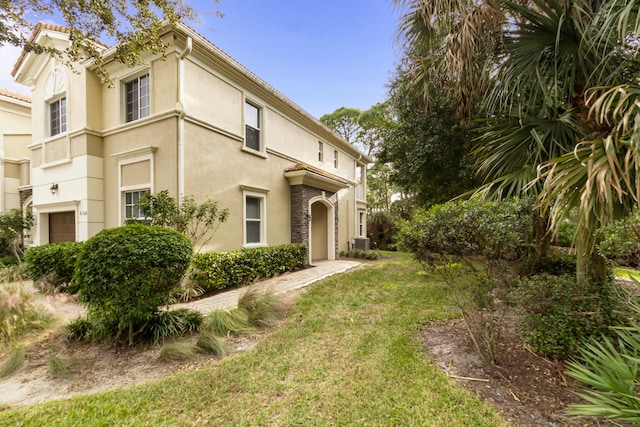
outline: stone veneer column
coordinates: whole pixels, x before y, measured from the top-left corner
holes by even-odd
[[[323,190],[305,185],[294,185],[290,187],[291,195],[291,243],[303,243],[309,246],[309,219],[310,214],[309,209],[309,201],[316,197],[322,196]],[[333,203],[335,218],[335,254],[337,257],[338,243],[338,204],[337,201]],[[325,191],[325,198],[328,199],[335,195],[333,192]]]
[[[22,211],[25,201],[31,197],[32,197],[32,191],[34,191],[30,188],[27,189],[19,190],[20,202],[20,208]]]

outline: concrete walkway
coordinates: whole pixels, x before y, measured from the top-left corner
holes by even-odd
[[[231,309],[237,307],[239,297],[245,293],[249,288],[254,287],[259,291],[268,291],[276,294],[280,294],[306,287],[316,282],[336,274],[342,273],[362,265],[358,262],[349,260],[334,260],[330,261],[315,261],[311,267],[299,271],[288,273],[269,279],[262,280],[247,287],[226,291],[210,297],[200,299],[192,302],[175,304],[170,306],[171,309],[182,308],[187,308],[207,314],[217,309]]]

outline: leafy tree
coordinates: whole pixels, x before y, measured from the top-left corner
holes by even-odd
[[[362,112],[360,109],[351,107],[340,107],[331,113],[321,116],[320,121],[334,131],[348,142],[353,144],[360,130],[359,118]]]
[[[19,209],[12,209],[8,211],[0,214],[0,239],[6,244],[10,251],[20,263],[24,250],[24,238],[25,232],[28,232],[34,224],[34,218],[32,212],[29,210],[24,213]]]
[[[377,160],[367,172],[367,206],[370,213],[377,212],[390,212],[394,195],[400,191],[396,185],[391,181],[390,177],[393,172],[389,165]]]
[[[638,202],[636,180],[635,119],[640,116],[634,103],[637,99],[638,49],[637,37],[640,27],[637,2],[576,0],[558,1],[529,0],[523,5],[492,0],[451,2],[444,0],[429,2],[421,0],[395,2],[410,8],[402,21],[400,38],[405,41],[413,93],[431,102],[434,86],[447,87],[456,94],[459,116],[466,121],[474,109],[490,120],[477,150],[479,171],[485,183],[484,195],[497,198],[524,192],[538,196],[538,207],[542,214],[550,213],[553,226],[577,206],[578,223],[575,241],[578,254],[577,281],[593,280],[601,283],[607,274],[604,260],[597,253],[595,231],[619,215],[630,211],[630,205]]]
[[[374,155],[385,131],[391,123],[390,113],[386,103],[377,103],[367,110],[363,111],[359,109],[350,107],[340,107],[333,112],[320,117],[320,121],[339,135],[370,157]]]
[[[5,45],[11,45],[23,48],[26,52],[45,53],[57,58],[70,65],[84,58],[91,58],[99,75],[106,81],[110,81],[108,72],[104,69],[103,46],[100,42],[115,41],[118,46],[115,53],[115,60],[129,66],[135,66],[142,63],[141,54],[147,52],[164,53],[166,46],[160,38],[161,30],[167,24],[174,26],[184,20],[192,20],[197,17],[194,9],[181,0],[119,1],[115,0],[77,1],[55,0],[0,0],[0,48]],[[33,23],[34,17],[42,20],[63,18],[63,24],[69,32],[69,46],[63,50],[48,47],[37,43],[29,37],[39,24]],[[217,4],[219,0],[212,0]]]
[[[395,119],[394,125],[388,128],[380,145],[378,160],[386,163],[392,168],[388,178],[405,193],[413,196],[417,205],[423,206],[447,201],[473,188],[475,184],[469,156],[471,144],[465,128],[461,127],[455,113],[455,106],[451,99],[440,97],[425,116],[420,100],[413,100],[409,95],[409,71],[399,68],[390,85],[390,98],[388,103]]]
[[[219,226],[229,218],[229,208],[220,208],[217,202],[209,199],[199,204],[191,196],[187,196],[180,202],[170,196],[167,190],[163,190],[155,195],[148,193],[139,200],[138,204],[146,216],[150,218],[151,225],[166,227],[173,229],[187,236],[191,241],[194,248],[198,248],[197,252],[210,242]]]

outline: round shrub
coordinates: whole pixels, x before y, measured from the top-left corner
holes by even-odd
[[[74,280],[79,289],[79,300],[87,305],[90,318],[116,325],[117,337],[128,328],[129,344],[133,344],[133,336],[136,328],[140,328],[156,314],[159,307],[167,303],[173,288],[179,284],[189,265],[192,255],[192,247],[187,237],[170,229],[139,224],[133,224],[122,227],[104,230],[87,241],[79,256]]]

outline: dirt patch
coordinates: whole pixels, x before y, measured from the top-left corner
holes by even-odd
[[[10,376],[0,381],[0,405],[19,406],[118,388],[166,377],[178,372],[198,369],[218,362],[220,358],[210,355],[201,355],[194,359],[178,361],[161,358],[159,346],[137,346],[133,348],[117,348],[103,344],[92,344],[68,340],[54,332],[46,338],[27,346],[25,360],[21,367]],[[228,338],[225,344],[231,354],[250,350],[263,338],[264,333],[238,338]],[[50,368],[52,358],[60,362],[59,368],[54,375]]]
[[[218,362],[219,358],[204,354],[194,359],[178,361],[160,358],[160,346],[115,347],[111,345],[80,342],[68,339],[58,330],[32,340],[26,347],[25,361],[12,375],[0,380],[0,404],[14,407],[118,388],[166,377],[178,372],[196,369]],[[84,314],[84,308],[76,302],[75,297],[65,294],[45,295],[36,291],[29,281],[23,284],[25,290],[31,293],[33,302],[55,314],[61,325]],[[231,354],[251,350],[269,331],[265,330],[241,337],[229,337],[225,339],[226,350]],[[58,361],[58,368],[53,375],[50,365],[52,359]]]
[[[564,415],[569,405],[582,400],[574,394],[577,383],[563,374],[565,368],[562,363],[550,361],[533,354],[524,347],[517,335],[516,316],[512,313],[504,317],[503,328],[497,348],[497,360],[495,366],[481,358],[475,348],[461,319],[429,323],[418,332],[418,338],[435,364],[452,378],[461,386],[491,404],[514,426],[530,427],[549,426],[619,426],[623,424],[601,420],[579,419]]]

